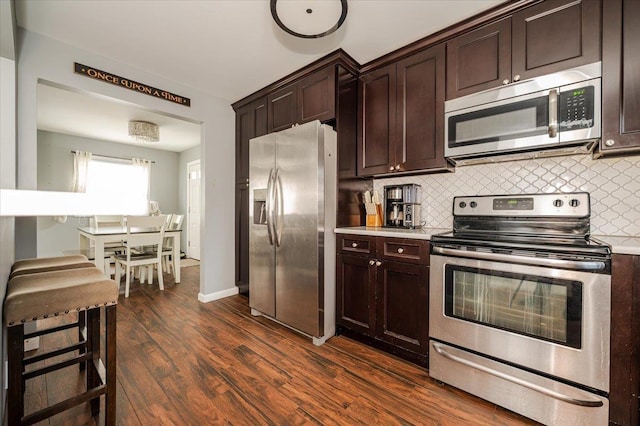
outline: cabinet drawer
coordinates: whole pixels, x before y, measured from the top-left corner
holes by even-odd
[[[378,238],[377,243],[377,250],[379,258],[387,260],[393,260],[424,265],[429,265],[429,242],[425,240],[390,238]]]
[[[357,253],[369,255],[375,255],[376,250],[375,237],[356,235],[338,235],[338,241],[337,250],[342,253]]]

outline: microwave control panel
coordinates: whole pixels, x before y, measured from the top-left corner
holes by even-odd
[[[587,86],[585,87],[572,89],[565,92],[560,92],[558,97],[559,119],[559,128],[560,132],[593,127],[594,125],[594,86]]]

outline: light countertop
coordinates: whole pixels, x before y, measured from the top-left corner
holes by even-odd
[[[610,245],[614,254],[619,254],[640,255],[640,236],[636,237],[620,236],[594,235],[592,237],[606,243]]]
[[[366,235],[373,236],[393,237],[398,238],[409,238],[430,240],[432,235],[440,233],[444,233],[450,231],[450,229],[442,228],[398,229],[394,228],[372,227],[358,226],[360,227],[352,227],[336,228],[334,233],[341,234]]]
[[[409,238],[430,240],[432,235],[451,231],[447,228],[432,228],[410,229],[401,229],[358,226],[360,227],[350,227],[336,228],[334,233],[342,234],[364,235],[403,238]],[[593,237],[610,245],[614,254],[619,254],[640,255],[640,237],[593,235]]]

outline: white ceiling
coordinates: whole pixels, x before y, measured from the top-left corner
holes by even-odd
[[[124,1],[101,0],[83,1],[61,0],[16,0],[17,25],[28,30],[136,67],[202,91],[232,103],[339,48],[343,49],[361,64],[365,63],[500,3],[505,0],[348,0],[349,11],[344,26],[329,36],[318,39],[299,39],[283,32],[272,20],[268,0],[134,0]],[[75,101],[80,102],[77,109],[88,110],[84,102],[94,102],[93,108],[110,108],[114,116],[116,106],[107,107],[103,102],[78,98],[68,100],[67,108],[72,108]],[[105,132],[117,140],[118,130],[106,127],[109,120],[103,120]],[[324,0],[296,0],[313,7]],[[57,102],[56,93],[50,93],[49,102]],[[55,110],[55,106],[48,106],[47,111]],[[83,134],[79,129],[74,134]],[[133,113],[125,110],[124,115]]]
[[[200,130],[201,125],[144,110],[135,105],[112,99],[84,93],[75,92],[42,84],[38,84],[38,110],[37,115],[38,129],[90,138],[136,145],[140,145],[139,141],[135,142],[128,136],[128,122],[132,120],[153,122],[159,126],[159,142],[145,143],[145,147],[176,152],[180,152],[200,144],[201,135]]]

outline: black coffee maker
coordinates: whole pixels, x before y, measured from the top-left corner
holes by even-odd
[[[384,187],[384,227],[407,228],[417,228],[421,227],[420,213],[421,189],[420,185],[414,184],[405,184],[403,185],[392,185]]]

